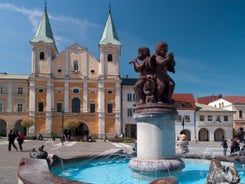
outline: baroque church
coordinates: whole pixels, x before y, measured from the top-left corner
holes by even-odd
[[[61,135],[64,130],[64,123],[66,120],[75,119],[80,122],[80,126],[75,130],[77,135],[84,136],[93,135],[99,138],[110,137],[121,134],[121,81],[119,72],[121,45],[113,21],[110,9],[101,39],[98,44],[99,50],[99,59],[92,55],[87,48],[76,43],[59,52],[57,48],[48,15],[46,6],[35,36],[29,41],[32,46],[32,59],[31,74],[23,76],[20,75],[16,76],[3,73],[0,74],[1,83],[0,88],[0,93],[7,95],[0,99],[0,107],[3,113],[0,122],[0,132],[3,136],[11,129],[19,130],[23,129],[20,125],[21,119],[32,119],[36,124],[29,129],[29,135],[36,135],[41,132],[44,136],[51,136],[52,134]],[[10,94],[9,88],[15,92]]]

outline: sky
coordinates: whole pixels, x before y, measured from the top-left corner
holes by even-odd
[[[120,59],[120,73],[121,77],[130,76],[128,77],[137,78],[139,74],[134,71],[133,66],[128,64],[130,60],[136,57],[138,48],[143,47],[149,47],[153,55],[156,43],[160,41],[164,41],[168,43],[169,51],[174,53],[176,64],[175,68],[176,74],[168,73],[176,84],[174,93],[189,93],[193,94],[195,98],[212,95],[235,96],[245,96],[245,0],[47,0],[47,10],[52,29],[59,52],[76,43],[87,48],[99,60],[99,53],[98,44],[102,36],[110,6],[113,19],[122,47]],[[45,4],[45,0],[1,0],[0,3],[0,72],[5,72],[9,74],[30,74],[31,70],[31,46],[29,42],[34,36],[44,11]]]

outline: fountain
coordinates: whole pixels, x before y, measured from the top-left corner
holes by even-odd
[[[129,155],[124,153],[120,150],[112,150],[99,155],[76,158],[66,160],[55,156],[48,159],[27,159],[23,158],[20,162],[19,167],[19,177],[22,182],[35,184],[35,181],[41,181],[45,179],[46,183],[85,183],[72,177],[73,181],[66,177],[74,172],[79,175],[85,172],[85,177],[92,173],[92,177],[86,182],[91,182],[91,178],[98,177],[101,183],[102,176],[106,176],[106,183],[117,183],[118,175],[111,181],[107,180],[109,176],[117,170],[120,174],[126,172],[125,165],[132,170],[127,174],[132,176],[132,181],[119,181],[119,183],[133,183],[146,180],[152,184],[161,183],[166,183],[173,184],[178,183],[177,175],[179,178],[183,177],[181,172],[185,167],[185,163],[182,159],[193,158],[204,158],[188,154],[188,150],[182,153],[176,155],[175,144],[175,122],[178,116],[172,95],[174,90],[175,84],[167,73],[169,71],[175,73],[174,67],[175,63],[172,53],[168,53],[167,44],[163,42],[159,42],[156,47],[156,52],[151,56],[148,47],[139,48],[137,59],[133,59],[130,63],[133,63],[135,70],[140,73],[139,78],[134,87],[135,94],[137,99],[134,117],[137,123],[137,156]],[[212,161],[210,172],[207,181],[212,182],[221,178],[214,177],[216,172],[215,168],[222,169],[217,161]],[[234,168],[229,167],[228,171],[222,173],[228,173],[235,178],[234,180],[229,177],[230,181],[240,182],[236,171],[234,174]],[[60,171],[60,164],[65,173],[65,176],[59,177],[53,173]],[[105,173],[104,168],[109,164],[113,169]],[[208,159],[214,159],[212,155],[209,155]],[[208,169],[206,169],[204,178],[208,173]],[[226,158],[225,161],[235,161]],[[96,168],[95,172],[88,170]],[[72,167],[66,171],[67,166]],[[124,167],[118,167],[123,163]],[[32,174],[39,179],[33,178]],[[139,59],[142,63],[137,63]],[[85,168],[90,173],[86,173]],[[190,176],[187,176],[187,182]],[[195,165],[195,169],[199,166]],[[190,183],[197,182],[195,180]],[[62,164],[59,163],[62,159]]]
[[[168,45],[164,42],[159,42],[156,47],[156,52],[151,56],[147,47],[139,48],[137,59],[133,59],[130,63],[133,63],[135,71],[139,72],[139,78],[134,87],[134,89],[136,96],[136,109],[134,115],[134,117],[137,123],[137,157],[130,160],[129,167],[136,173],[142,175],[143,170],[143,177],[146,172],[161,172],[180,171],[185,167],[184,162],[175,156],[175,120],[177,119],[178,115],[173,99],[171,98],[174,90],[174,82],[167,73],[167,71],[175,72],[174,68],[175,62],[172,53],[167,53]],[[142,63],[137,63],[139,59]]]

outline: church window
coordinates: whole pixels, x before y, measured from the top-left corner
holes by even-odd
[[[107,92],[108,94],[112,94],[113,93],[112,90],[108,90]]]
[[[75,94],[79,93],[79,89],[75,88],[74,90],[73,88],[73,93]]]
[[[37,90],[40,92],[38,93],[43,93],[45,91],[43,90],[45,89],[41,88]]]
[[[107,59],[108,61],[112,61],[113,59],[112,54],[108,54]]]
[[[78,72],[78,60],[74,60],[73,63],[73,72]]]
[[[90,104],[90,113],[95,113],[95,103],[93,102],[91,103]]]
[[[75,113],[79,113],[80,111],[80,99],[78,98],[73,98],[72,101],[72,112]]]
[[[62,110],[62,103],[58,102],[60,103],[55,104],[57,105],[57,112],[61,112]]]
[[[0,103],[0,112],[3,112],[3,105],[4,104]]]
[[[95,70],[93,69],[89,71],[93,74],[95,74]]]
[[[44,60],[44,52],[40,52],[39,58],[40,60]]]
[[[107,111],[108,113],[112,113],[113,111],[113,104],[112,103],[108,103],[107,106]]]
[[[39,112],[43,112],[44,107],[44,103],[43,102],[39,102],[38,105],[38,110]]]
[[[3,87],[0,87],[0,94],[3,94]]]

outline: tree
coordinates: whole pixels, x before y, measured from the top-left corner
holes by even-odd
[[[21,121],[21,126],[27,128],[27,135],[29,135],[29,128],[35,124],[35,122],[31,119],[25,119]]]
[[[69,119],[68,121],[67,119],[64,123],[64,128],[68,130],[71,130],[72,134],[73,137],[75,133],[75,129],[79,127],[80,126],[80,122],[78,120],[74,119]]]

